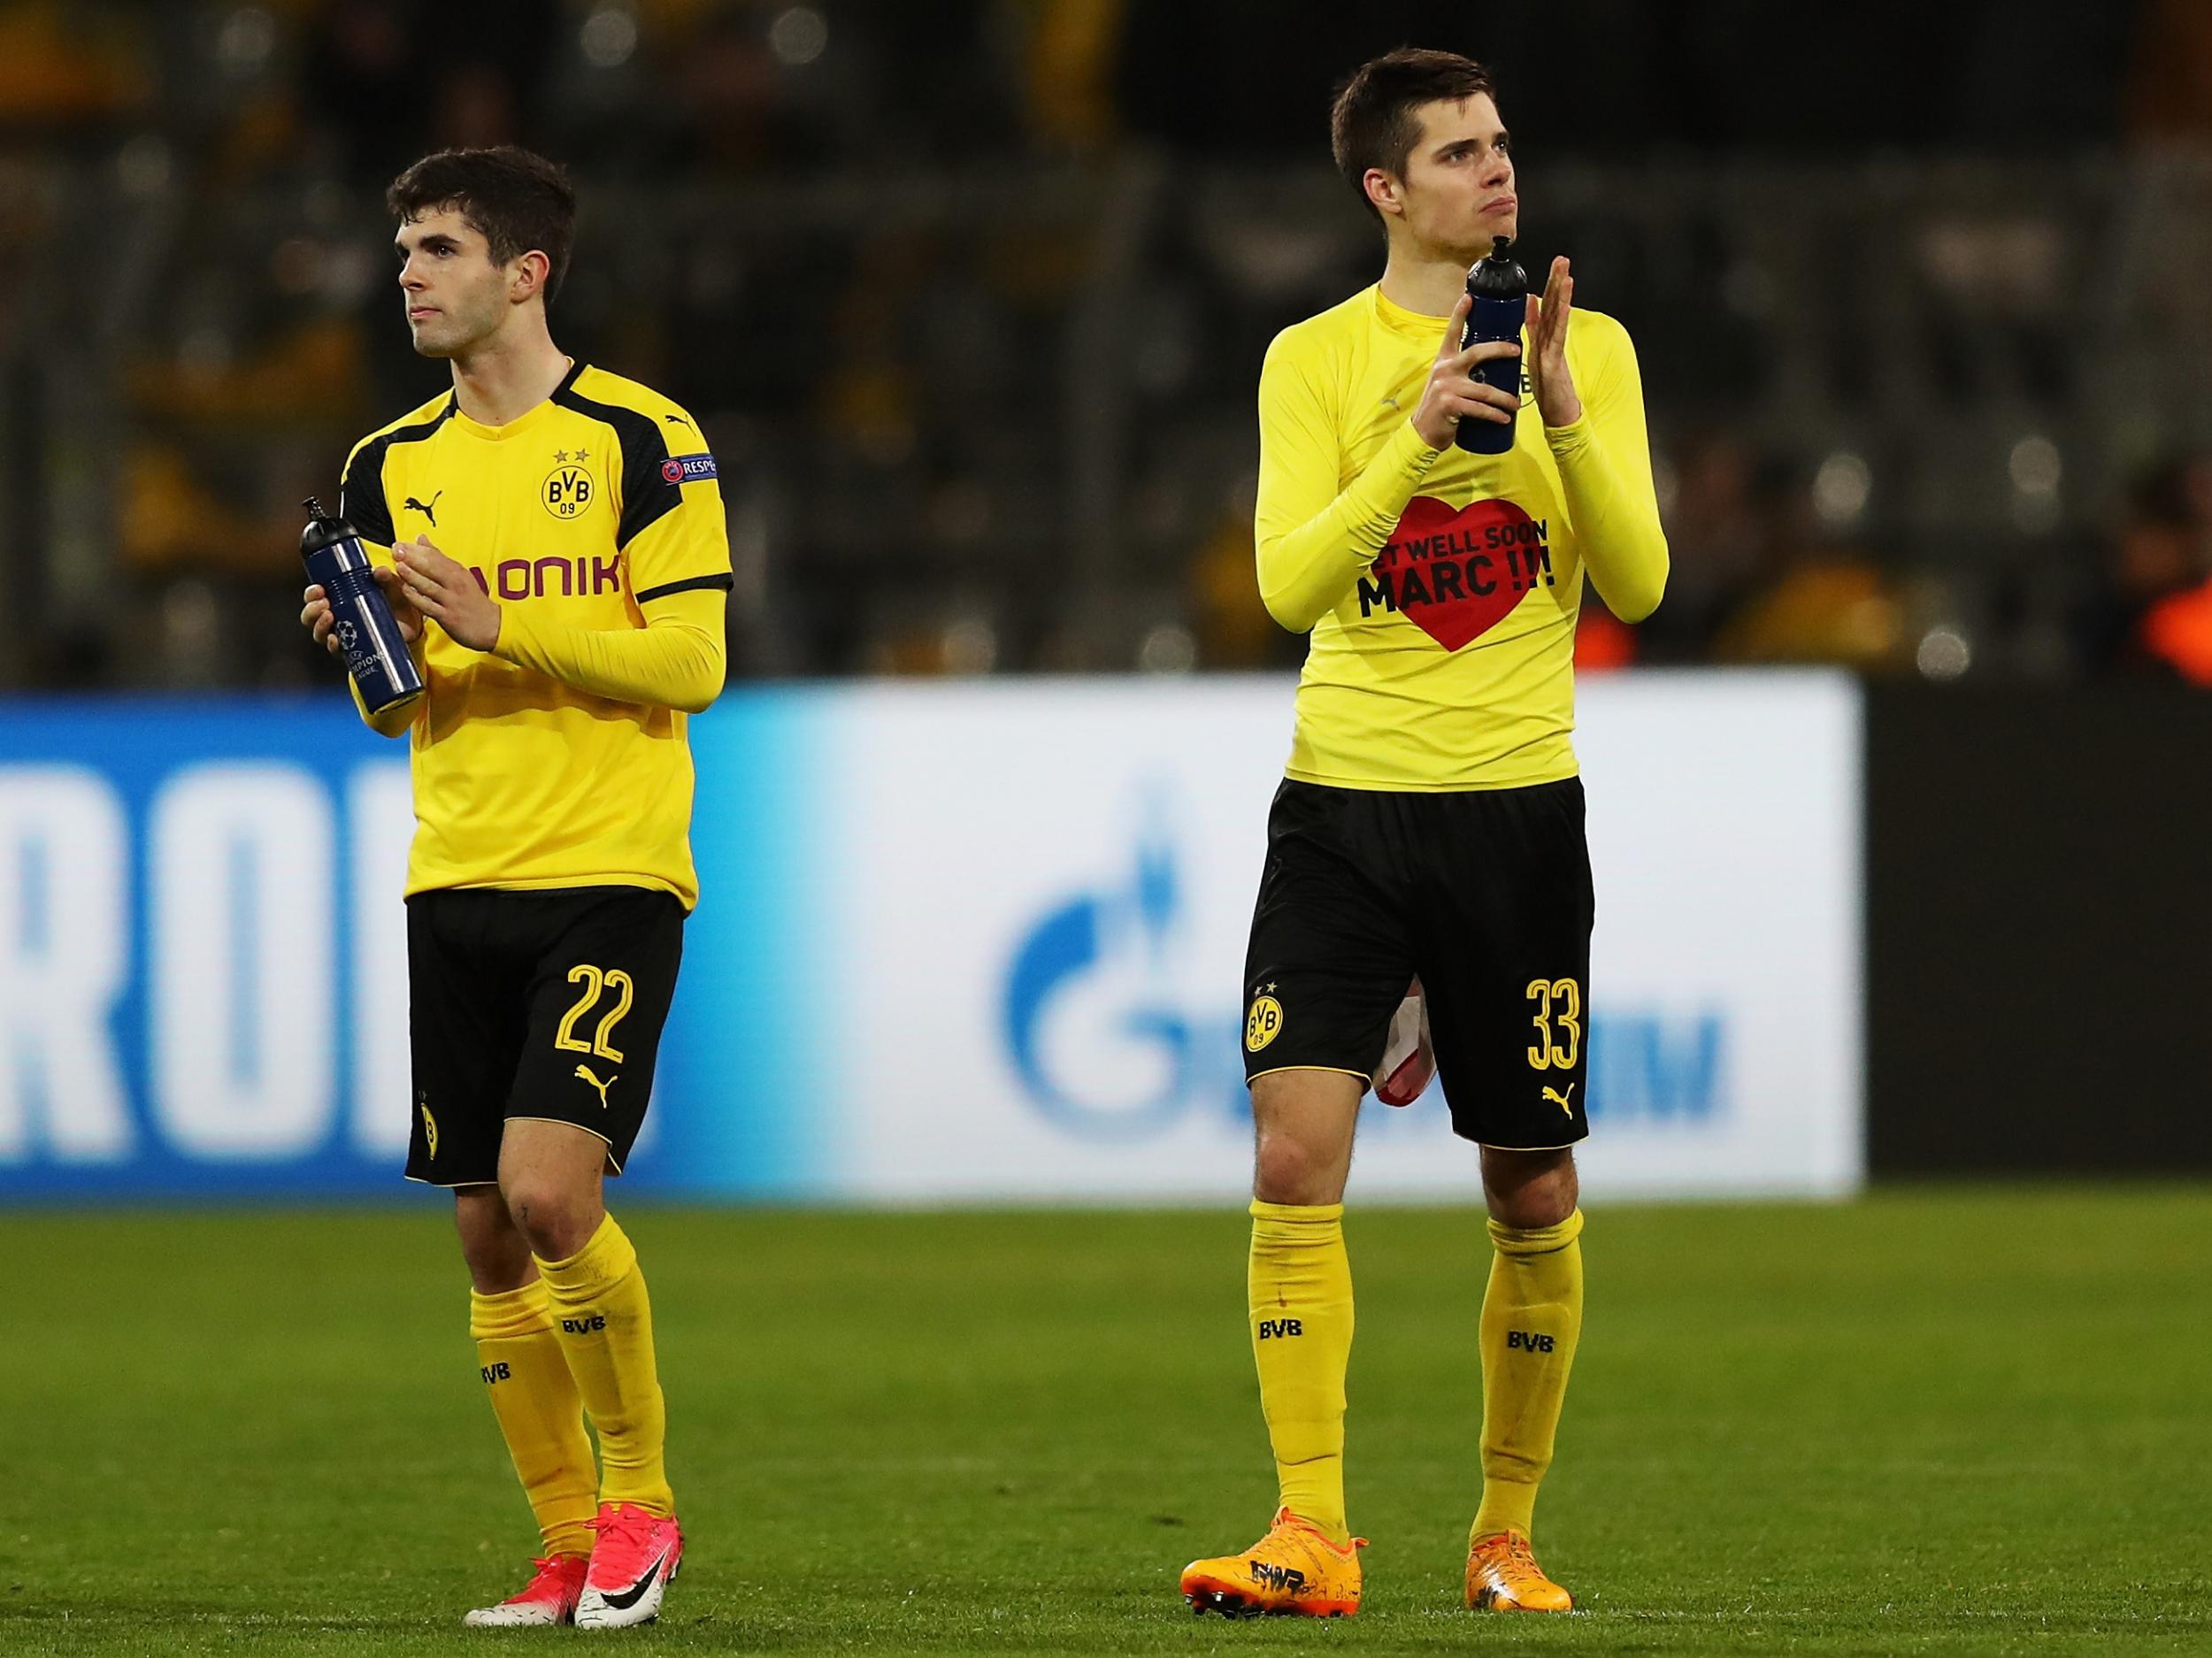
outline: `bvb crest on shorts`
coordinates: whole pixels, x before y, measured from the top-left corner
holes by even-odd
[[[1250,1006],[1245,1027],[1245,1043],[1248,1051],[1256,1053],[1269,1045],[1279,1032],[1284,1022],[1284,1009],[1271,992],[1275,986],[1270,985],[1266,991],[1256,996]]]

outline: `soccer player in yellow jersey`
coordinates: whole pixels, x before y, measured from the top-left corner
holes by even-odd
[[[1515,167],[1486,68],[1453,54],[1402,50],[1366,64],[1347,82],[1332,111],[1334,158],[1388,238],[1381,281],[1278,336],[1262,367],[1256,537],[1260,592],[1283,626],[1311,633],[1286,779],[1276,795],[1248,958],[1246,1063],[1256,1130],[1248,1316],[1281,1501],[1268,1535],[1241,1554],[1193,1562],[1181,1586],[1197,1611],[1344,1615],[1358,1609],[1362,1570],[1346,1518],[1341,1455],[1354,1301],[1340,1218],[1357,1112],[1409,981],[1418,977],[1455,1133],[1478,1144],[1494,1251],[1479,1322],[1482,1488],[1464,1571],[1465,1602],[1479,1609],[1568,1610],[1571,1598],[1540,1570],[1531,1549],[1534,1495],[1548,1465],[1579,1329],[1583,1291],[1574,1144],[1586,1137],[1587,972],[1593,901],[1572,729],[1572,650],[1585,576],[1623,620],[1640,620],[1659,603],[1667,571],[1635,358],[1623,326],[1597,312],[1573,314],[1568,261],[1553,263],[1541,302],[1530,298],[1521,342],[1462,349],[1468,265],[1518,229]],[[1455,448],[1456,424],[1514,419],[1512,448],[1494,457]],[[1518,357],[1522,399],[1471,378],[1476,364]]]
[[[714,462],[689,414],[645,387],[565,357],[550,339],[546,310],[570,258],[576,198],[560,169],[527,151],[507,148],[430,155],[391,186],[405,315],[418,353],[449,362],[451,388],[361,441],[346,462],[342,510],[361,533],[426,681],[425,695],[368,722],[383,734],[410,738],[416,828],[406,884],[414,1098],[408,1178],[453,1189],[481,1379],[542,1533],[544,1551],[526,1587],[465,1623],[623,1627],[655,1617],[684,1547],[664,1465],[664,1413],[646,1287],[633,1246],[603,1205],[603,1178],[619,1173],[642,1122],[696,883],[687,838],[694,784],[685,724],[720,691],[730,559]],[[302,621],[335,649],[331,613],[319,587],[308,588]]]

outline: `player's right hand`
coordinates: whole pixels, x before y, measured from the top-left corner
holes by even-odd
[[[1520,399],[1473,378],[1471,372],[1479,363],[1520,356],[1518,342],[1488,342],[1460,349],[1471,300],[1463,292],[1453,311],[1428,380],[1410,423],[1430,448],[1443,449],[1453,444],[1460,418],[1469,417],[1496,422],[1510,422]]]
[[[340,648],[334,637],[334,620],[323,587],[319,585],[310,585],[303,591],[303,606],[300,618],[303,626],[308,628],[314,641],[325,647],[334,656],[340,654]]]
[[[389,604],[403,641],[411,647],[422,634],[422,619],[406,593],[396,571],[385,565],[373,566],[372,572]],[[323,646],[334,656],[342,655],[334,633],[334,618],[323,587],[311,584],[303,590],[303,606],[299,620],[308,628],[315,642]]]

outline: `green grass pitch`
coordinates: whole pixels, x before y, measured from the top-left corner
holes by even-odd
[[[1555,1469],[1538,1513],[1543,1558],[1584,1608],[1571,1618],[1474,1616],[1457,1608],[1463,1534],[1477,1496],[1475,1315],[1488,1255],[1475,1214],[1356,1209],[1348,1226],[1358,1297],[1348,1467],[1353,1523],[1371,1539],[1365,1611],[1346,1623],[1195,1621],[1174,1592],[1185,1560],[1249,1542],[1274,1494],[1241,1314],[1245,1218],[1221,1211],[861,1215],[627,1210],[656,1297],[675,1479],[692,1548],[659,1627],[626,1635],[461,1631],[457,1615],[513,1588],[535,1538],[476,1380],[460,1268],[442,1213],[0,1215],[9,1335],[0,1362],[0,1654],[444,1654],[606,1642],[658,1651],[966,1653],[2212,1654],[2212,1189],[1909,1189],[1851,1205],[1599,1208],[1586,1232],[1586,1326]]]

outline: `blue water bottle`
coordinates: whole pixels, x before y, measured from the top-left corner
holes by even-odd
[[[1511,256],[1511,238],[1496,236],[1490,254],[1470,267],[1465,286],[1471,303],[1462,349],[1481,342],[1519,342],[1525,322],[1528,282],[1525,272]],[[1457,423],[1455,443],[1461,450],[1485,455],[1503,454],[1514,447],[1516,421],[1500,422],[1464,416]],[[1519,356],[1491,359],[1475,365],[1471,377],[1519,399],[1524,365]]]
[[[311,517],[302,535],[301,552],[310,581],[321,587],[330,605],[342,657],[360,694],[365,709],[372,715],[421,694],[425,685],[388,601],[373,578],[372,562],[356,528],[349,521],[326,518],[314,496],[303,503]]]

